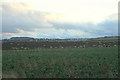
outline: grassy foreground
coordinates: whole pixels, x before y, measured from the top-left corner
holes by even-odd
[[[110,47],[106,48],[75,48],[57,49],[51,49],[33,50],[3,50],[3,63],[2,67],[3,73],[3,78],[117,78],[118,76],[118,48],[116,47]]]

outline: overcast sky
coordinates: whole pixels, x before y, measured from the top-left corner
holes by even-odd
[[[2,33],[3,38],[18,37],[26,37],[45,38],[77,38],[94,37],[111,36],[118,35],[118,1],[120,0],[31,0],[27,1],[23,0],[4,0],[0,6],[0,13],[2,20],[0,18],[0,20],[2,23]]]

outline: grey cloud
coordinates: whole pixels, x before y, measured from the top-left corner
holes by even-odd
[[[56,29],[63,29],[67,30],[71,29],[76,30],[80,30],[89,31],[89,29],[87,28],[95,29],[93,28],[95,25],[91,23],[81,24],[83,23],[56,23],[52,22],[51,24],[53,24]]]
[[[7,33],[5,32],[12,33],[17,33],[17,31],[18,33],[17,28],[25,31],[34,31],[35,28],[43,28],[47,27],[45,28],[49,27],[50,24],[48,23],[47,22],[44,17],[43,14],[45,14],[45,13],[34,11],[34,14],[33,12],[28,10],[27,13],[28,14],[23,14],[22,12],[18,12],[18,13],[14,15],[15,14],[13,13],[18,11],[13,11],[15,10],[10,7],[8,6],[10,5],[5,5],[3,6],[2,19],[2,29],[3,33]]]
[[[108,35],[110,32],[110,34],[114,34],[118,33],[118,21],[116,20],[107,20],[103,22],[98,24],[98,27],[99,25],[101,29],[105,32],[108,32]],[[106,34],[107,34],[107,33],[106,33]]]
[[[87,33],[95,35],[103,36],[108,35],[118,35],[118,24],[117,20],[106,20],[102,22],[97,24],[98,25],[95,25],[91,23],[82,24],[80,23],[76,24],[72,23],[52,23],[56,29],[60,29],[69,30],[71,29],[76,30],[80,30]]]
[[[51,28],[51,25],[53,26],[52,29],[53,28],[57,31],[51,33],[51,31],[45,33],[52,35],[50,36],[55,37],[78,37],[77,35],[75,36],[71,36],[73,35],[69,34],[68,30],[76,30],[76,32],[78,31],[82,31],[82,32],[96,36],[114,35],[117,35],[118,31],[118,27],[117,20],[107,20],[102,22],[95,25],[91,23],[84,23],[86,24],[80,23],[64,23],[49,21],[49,22],[44,18],[44,14],[48,14],[50,13],[46,13],[35,11],[34,10],[34,14],[31,10],[26,10],[26,14],[22,12],[15,10],[9,5],[5,5],[5,3],[2,8],[3,8],[2,17],[2,32],[5,33],[18,33],[20,32],[16,29],[20,29],[24,31],[34,32],[35,29],[41,30],[39,29],[44,28],[48,31],[48,28]],[[61,29],[65,30],[65,32],[61,33],[57,32]],[[23,6],[25,6],[25,4],[20,4]],[[41,35],[38,37],[43,36],[43,37],[45,36]],[[41,33],[40,31],[39,33]]]

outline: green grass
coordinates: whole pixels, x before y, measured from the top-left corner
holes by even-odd
[[[2,50],[0,48],[0,80],[2,77]]]
[[[97,39],[92,39],[95,40],[118,40],[118,38],[95,38]]]
[[[107,48],[75,48],[57,49],[51,49],[33,50],[3,50],[3,78],[43,78],[117,78],[118,76],[118,48],[116,47],[111,47]]]

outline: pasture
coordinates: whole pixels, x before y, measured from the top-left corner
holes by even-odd
[[[87,48],[64,48],[48,49],[30,50],[3,50],[2,54],[3,58],[2,62],[3,78],[117,78],[118,76],[118,47],[91,47]]]

